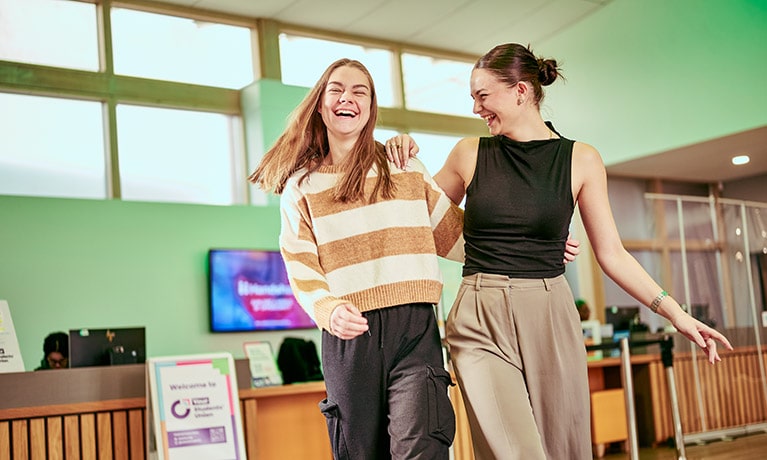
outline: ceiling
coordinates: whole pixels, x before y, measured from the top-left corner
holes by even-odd
[[[598,10],[612,0],[371,0],[357,1],[335,0],[160,0],[160,3],[175,4],[251,17],[267,18],[283,23],[381,39],[402,43],[461,52],[479,56],[497,44],[507,42],[534,43],[550,37]]]
[[[608,166],[608,173],[625,177],[656,178],[683,182],[722,183],[753,176],[767,175],[767,126],[671,150]],[[732,157],[747,154],[751,160],[748,164],[736,166],[732,162]]]
[[[395,42],[470,54],[479,56],[497,44],[506,42],[535,43],[554,37],[608,5],[612,0],[376,0],[355,1],[335,0],[161,0],[158,2],[257,18],[268,18],[282,23],[367,37]],[[656,178],[680,181],[713,183],[730,181],[751,176],[767,175],[767,126],[615,164],[607,162],[608,173],[629,177]],[[731,156],[749,154],[752,160],[747,166],[732,166]]]

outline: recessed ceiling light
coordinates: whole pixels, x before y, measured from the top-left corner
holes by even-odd
[[[731,159],[733,165],[742,165],[746,164],[750,162],[750,157],[747,155],[740,155],[732,158],[732,161]]]

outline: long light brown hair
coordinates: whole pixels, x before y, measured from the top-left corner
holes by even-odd
[[[265,154],[262,160],[248,180],[257,185],[263,190],[281,194],[288,179],[298,170],[306,167],[306,171],[299,180],[299,184],[320,167],[325,156],[329,154],[329,146],[326,126],[318,110],[331,74],[337,69],[344,66],[353,67],[363,72],[368,80],[371,92],[370,118],[362,130],[349,157],[342,165],[344,174],[337,184],[334,193],[334,199],[343,202],[355,201],[364,198],[364,188],[366,175],[374,163],[377,169],[377,180],[369,201],[375,201],[379,195],[386,199],[393,197],[394,188],[384,147],[381,143],[376,142],[373,135],[378,113],[377,99],[372,77],[366,67],[359,61],[348,59],[339,59],[330,65],[304,99],[292,113],[287,128],[274,144]]]

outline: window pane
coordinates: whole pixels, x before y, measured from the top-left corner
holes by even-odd
[[[291,85],[307,87],[313,87],[327,67],[333,62],[341,58],[355,59],[363,63],[372,75],[376,89],[379,106],[394,107],[393,55],[389,50],[372,48],[362,46],[311,38],[280,34],[280,51],[282,82]]]
[[[250,29],[183,18],[118,8],[111,11],[115,73],[124,75],[237,89],[247,86],[254,81]]]
[[[398,134],[398,131],[392,129],[386,128],[382,128],[376,127],[374,130],[374,139],[383,144],[390,138]]]
[[[469,81],[473,64],[471,63],[441,59],[425,56],[403,53],[402,60],[405,100],[405,105],[408,109],[413,110],[473,117]]]
[[[94,4],[55,0],[0,0],[0,59],[28,63],[94,71],[99,70],[98,53],[98,41],[96,19],[96,8]]]
[[[652,204],[644,197],[647,190],[646,181],[641,179],[614,177],[609,177],[607,183],[613,216],[621,238],[625,240],[629,239],[648,240],[653,238],[655,230],[654,214],[651,208]],[[675,218],[666,222],[675,222]]]
[[[419,147],[419,152],[416,157],[424,164],[431,175],[435,175],[443,166],[448,155],[455,145],[462,137],[456,136],[442,135],[412,132],[411,135]]]
[[[0,93],[0,106],[2,110],[0,117],[0,194],[84,198],[106,198],[106,192],[102,108],[101,103]]]
[[[118,105],[117,112],[120,175],[122,198],[126,200],[178,202],[227,205],[235,202],[235,173],[237,169],[232,152],[231,120],[228,116],[219,114],[123,105]]]

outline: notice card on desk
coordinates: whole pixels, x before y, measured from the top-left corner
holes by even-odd
[[[268,342],[244,342],[245,354],[249,361],[249,367],[251,375],[251,387],[260,387],[278,385],[282,385],[283,381],[273,354],[271,346]]]
[[[23,372],[25,371],[24,365],[19,346],[17,337],[13,323],[8,302],[4,300],[0,300],[0,373]]]
[[[232,355],[226,353],[157,358],[147,360],[147,374],[148,378],[147,405],[149,417],[149,458],[162,460],[213,459],[246,459],[244,439],[239,403],[238,387]]]

